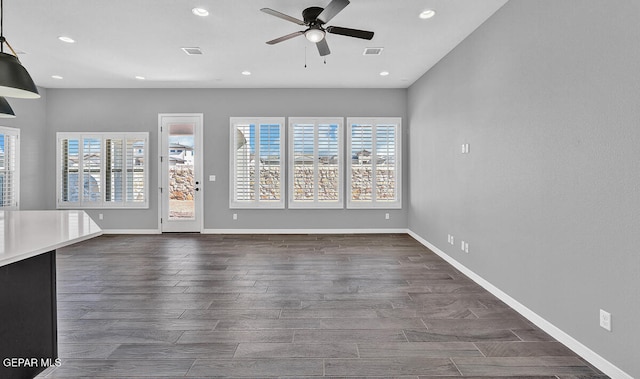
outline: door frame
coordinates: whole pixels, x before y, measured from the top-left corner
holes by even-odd
[[[203,158],[204,150],[203,146],[204,122],[204,117],[203,113],[158,113],[158,152],[157,156],[158,168],[158,231],[163,234],[163,223],[164,202],[163,193],[164,177],[166,174],[163,169],[164,165],[163,159],[169,159],[169,157],[163,155],[163,135],[162,126],[163,118],[176,117],[194,117],[198,118],[196,125],[194,139],[194,148],[196,149],[195,160],[195,177],[199,182],[198,186],[199,190],[199,201],[195,201],[195,210],[197,217],[197,230],[185,231],[186,232],[195,232],[204,233],[204,201]]]

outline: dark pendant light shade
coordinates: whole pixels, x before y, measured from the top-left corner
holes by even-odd
[[[31,99],[41,98],[34,83],[26,69],[21,64],[14,49],[11,46],[6,39],[3,32],[3,19],[4,13],[3,0],[0,0],[0,96]],[[14,55],[4,53],[4,47],[5,43]]]
[[[0,118],[15,118],[16,116],[7,100],[3,97],[0,97]]]
[[[31,99],[40,98],[37,88],[26,69],[22,65],[16,56],[2,52],[0,52],[0,96],[20,98]]]

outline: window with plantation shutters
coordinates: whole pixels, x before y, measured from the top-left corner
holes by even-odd
[[[57,177],[58,199],[57,203],[59,208],[148,208],[148,168],[147,149],[148,133],[98,133],[94,134],[74,133],[58,133],[57,144]]]
[[[289,118],[289,193],[288,208],[343,208],[342,183],[342,152],[343,118]]]
[[[284,208],[284,193],[283,189],[284,171],[284,118],[234,118],[230,119],[230,202],[230,208]]]
[[[0,127],[0,208],[7,210],[18,209],[19,205],[19,139],[20,133],[19,129],[4,127]]]
[[[401,172],[401,118],[347,118],[347,140],[348,151],[351,157],[347,166],[347,208],[401,208]]]

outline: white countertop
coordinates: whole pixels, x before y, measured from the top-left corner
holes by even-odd
[[[102,231],[98,226],[84,211],[70,210],[52,211],[0,211],[0,267],[69,245],[101,235]]]

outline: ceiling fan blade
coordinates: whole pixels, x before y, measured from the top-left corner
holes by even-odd
[[[335,34],[358,38],[370,40],[374,37],[374,32],[355,29],[340,27],[331,26],[326,28],[326,31],[330,33]]]
[[[300,31],[299,31],[271,40],[266,42],[267,44],[272,45],[285,41],[290,39],[304,34],[304,32]]]
[[[305,25],[305,23],[301,20],[291,16],[285,14],[274,10],[269,8],[262,8],[261,11],[263,12],[282,19],[295,23],[299,25]]]
[[[327,23],[348,5],[350,4],[350,0],[332,0],[324,9],[318,16],[317,19],[323,22],[323,23]]]
[[[328,44],[325,37],[322,40],[316,43],[320,56],[325,56],[330,54],[330,50]]]

